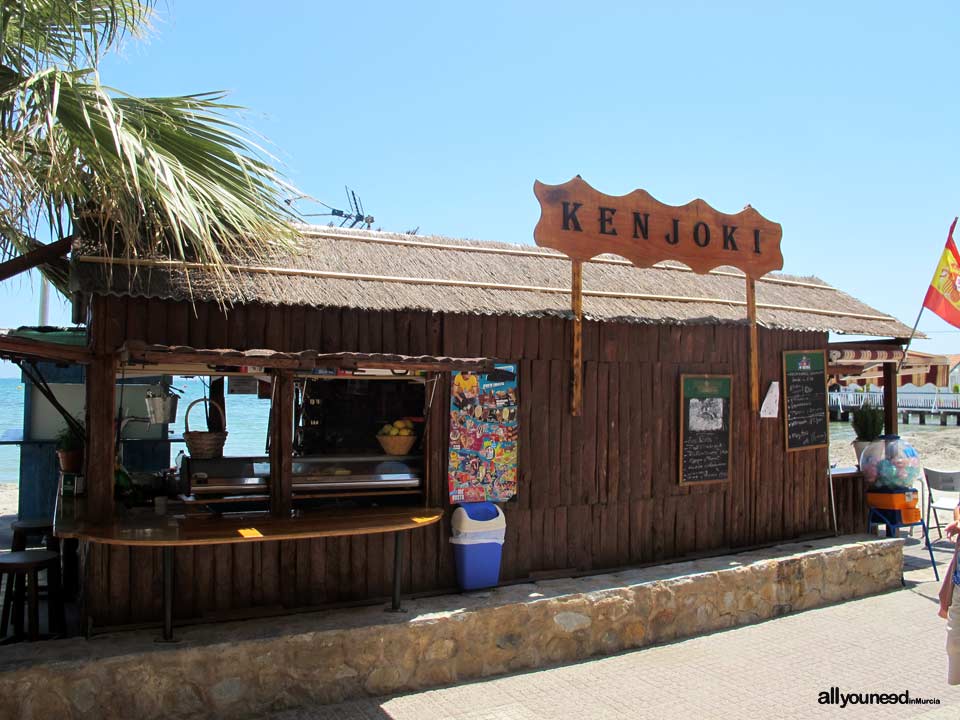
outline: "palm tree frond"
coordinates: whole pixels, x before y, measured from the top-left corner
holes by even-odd
[[[289,222],[294,219],[282,198],[291,188],[273,168],[270,158],[227,116],[231,106],[219,103],[220,93],[158,98],[117,97],[82,73],[52,72],[32,79],[33,116],[44,110],[56,120],[47,124],[40,144],[35,132],[30,133],[46,167],[42,183],[54,199],[50,215],[97,216],[105,228],[140,253],[161,253],[171,257],[217,263],[226,255],[236,259],[258,259],[293,240]],[[38,162],[28,166],[35,176]]]
[[[48,63],[58,63],[68,66],[88,65],[95,66],[104,53],[126,34],[141,35],[147,30],[155,1],[150,0],[5,0],[0,5],[0,62],[24,74],[30,74]]]
[[[44,227],[55,237],[75,233],[109,256],[154,255],[201,262],[222,269],[224,259],[239,263],[263,260],[279,248],[289,250],[295,238],[290,221],[298,219],[283,199],[296,193],[275,168],[276,161],[232,116],[237,107],[224,102],[224,93],[204,93],[171,97],[138,98],[101,85],[96,67],[102,53],[127,32],[136,33],[145,29],[154,0],[19,0],[0,2],[0,256],[30,251]],[[220,269],[219,278],[228,282],[227,271]],[[65,276],[55,278],[63,289]]]

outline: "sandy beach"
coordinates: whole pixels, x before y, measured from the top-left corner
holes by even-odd
[[[18,495],[19,489],[18,485],[10,483],[0,483],[0,548],[5,549],[10,547],[11,538],[10,523],[16,520],[18,505]]]
[[[943,470],[960,470],[960,427],[938,427],[936,431],[911,432],[910,426],[900,426],[900,436],[907,440],[918,452],[925,467]],[[830,450],[830,462],[843,466],[855,464],[855,452],[849,443],[832,444]]]
[[[0,516],[12,515],[16,515],[18,506],[18,496],[19,488],[17,484],[9,483],[0,483]]]

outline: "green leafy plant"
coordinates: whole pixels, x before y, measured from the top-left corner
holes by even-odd
[[[952,387],[952,392],[956,394],[960,392],[960,384],[954,384]]]
[[[864,403],[862,406],[853,411],[852,418],[852,425],[857,437],[858,441],[871,441],[875,440],[883,434],[884,428],[884,410],[869,403]]]
[[[65,452],[73,452],[83,450],[85,443],[85,432],[82,424],[77,423],[76,425],[67,425],[58,435],[56,440],[57,444],[57,450]]]

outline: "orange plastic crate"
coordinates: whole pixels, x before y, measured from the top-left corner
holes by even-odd
[[[901,510],[909,508],[917,508],[919,501],[919,494],[915,490],[898,493],[867,493],[867,504],[872,507],[880,509],[884,509]]]
[[[921,520],[920,508],[905,508],[901,510],[901,523],[915,523]]]

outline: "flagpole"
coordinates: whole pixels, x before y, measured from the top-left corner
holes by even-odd
[[[899,378],[899,374],[907,355],[910,346],[917,330],[922,313],[926,306],[922,305],[919,311],[910,336],[906,345],[903,351],[903,355],[900,360],[897,367],[896,378]]]

